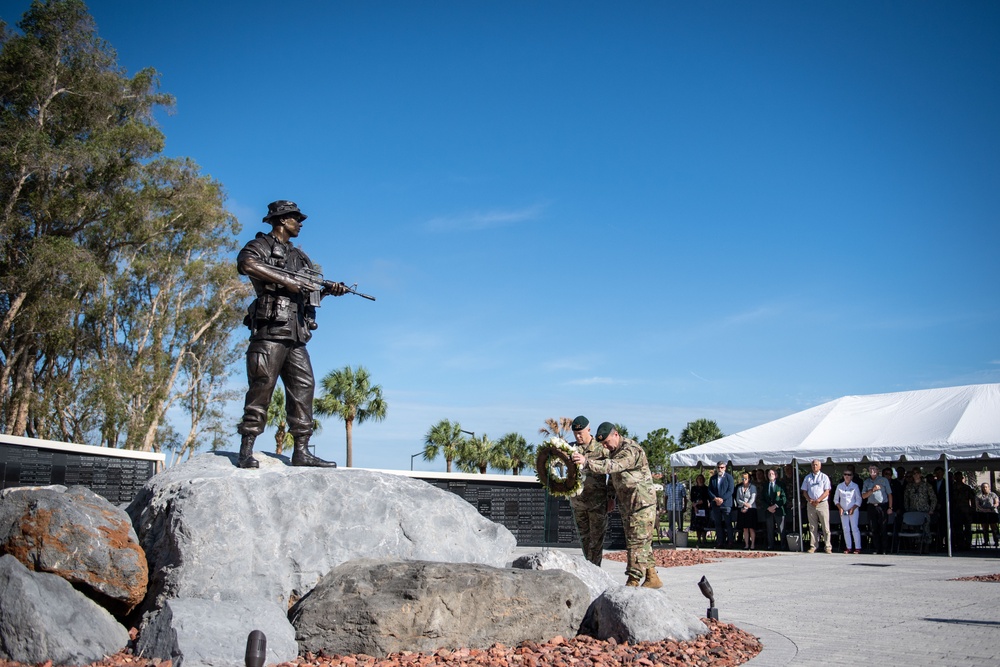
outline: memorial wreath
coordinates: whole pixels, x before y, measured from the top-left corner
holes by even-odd
[[[583,488],[583,478],[578,465],[573,461],[572,456],[575,450],[564,440],[554,436],[540,445],[537,452],[536,467],[537,476],[540,482],[552,495],[569,498],[579,495]],[[560,476],[558,467],[564,467],[566,471],[565,477]]]

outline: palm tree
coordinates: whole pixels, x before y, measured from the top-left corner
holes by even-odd
[[[539,429],[539,434],[548,437],[558,437],[566,441],[566,435],[572,431],[572,418],[560,417],[558,419],[552,418],[548,418],[544,421],[546,426]]]
[[[497,469],[504,471],[511,470],[516,475],[520,475],[520,471],[534,460],[535,447],[527,442],[524,437],[516,433],[507,433],[499,439],[496,446],[499,454]]]
[[[681,433],[679,443],[681,447],[685,449],[703,444],[724,437],[724,435],[714,420],[702,418],[688,423]]]
[[[267,410],[266,426],[276,426],[275,441],[277,454],[281,455],[284,450],[294,445],[294,436],[287,431],[287,422],[286,405],[284,393],[280,387],[276,387]],[[313,422],[313,434],[322,430],[322,424],[314,417]]]
[[[446,461],[446,472],[452,472],[452,462],[458,457],[461,446],[465,439],[459,422],[451,423],[448,419],[444,419],[429,429],[425,437],[425,446],[423,454],[424,460],[429,461],[436,459],[439,454],[443,454]]]
[[[285,448],[292,446],[293,442],[293,437],[287,432],[286,409],[285,396],[281,387],[276,387],[274,391],[269,405],[267,409],[266,422],[266,426],[273,426],[277,429],[275,434],[276,454],[281,455]]]
[[[352,440],[353,423],[361,424],[367,421],[381,421],[385,419],[387,411],[387,404],[383,397],[381,385],[372,385],[369,371],[363,366],[359,365],[356,370],[348,365],[341,369],[329,372],[321,381],[323,393],[315,402],[314,412],[321,416],[336,416],[345,421],[346,437],[346,466],[351,468],[353,463]]]
[[[459,455],[456,460],[457,467],[463,472],[485,474],[489,466],[499,464],[498,450],[495,442],[489,439],[485,433],[482,437],[470,438],[463,441],[459,448]]]

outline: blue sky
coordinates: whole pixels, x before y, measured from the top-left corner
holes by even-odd
[[[664,426],[676,435],[692,419],[713,418],[727,435],[841,396],[1000,381],[1000,4],[992,2],[333,2],[149,3],[91,0],[91,13],[129,73],[150,65],[162,74],[162,90],[177,97],[174,113],[159,115],[169,155],[191,157],[224,186],[247,241],[257,230],[269,200],[291,198],[310,216],[298,241],[330,278],[355,283],[379,300],[326,299],[310,350],[317,376],[348,364],[365,364],[385,389],[388,420],[355,428],[355,466],[408,469],[428,427],[445,417],[493,438],[515,430],[537,444],[544,418],[581,415],[622,423],[640,435]],[[330,419],[315,439],[318,455],[344,462],[343,425]],[[29,4],[5,2],[2,17],[12,25]],[[417,470],[443,470],[416,457]]]

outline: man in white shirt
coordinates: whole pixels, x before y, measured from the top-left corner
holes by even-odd
[[[810,533],[810,546],[807,552],[814,553],[820,541],[819,533],[822,532],[822,540],[825,545],[825,553],[832,553],[832,546],[830,536],[830,527],[828,499],[832,489],[832,485],[828,476],[821,471],[821,462],[816,458],[812,463],[812,472],[803,479],[801,490],[806,507]]]

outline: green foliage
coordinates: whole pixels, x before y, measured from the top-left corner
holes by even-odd
[[[715,421],[703,418],[688,423],[681,433],[680,440],[680,448],[685,449],[703,444],[724,437],[724,435]]]
[[[652,473],[665,473],[669,466],[669,455],[678,450],[674,437],[669,434],[669,429],[661,428],[648,433],[640,443],[647,456]]]
[[[381,385],[372,384],[370,373],[365,367],[359,365],[355,370],[348,366],[328,373],[321,381],[322,395],[314,401],[314,412],[320,416],[335,416],[345,421],[346,439],[346,467],[353,467],[353,452],[352,433],[354,423],[362,424],[368,421],[383,421],[387,413],[387,404],[384,399]]]
[[[535,447],[527,442],[525,438],[519,434],[511,432],[504,435],[496,442],[497,452],[497,461],[494,465],[495,468],[504,472],[511,471],[516,475],[520,475],[522,468],[533,466],[535,455]]]
[[[286,402],[284,391],[281,387],[276,387],[273,393],[267,409],[266,420],[266,426],[275,426],[275,450],[276,454],[281,455],[286,448],[291,448],[294,443],[294,437],[287,430],[287,425]]]
[[[481,437],[474,437],[463,440],[458,449],[458,456],[455,462],[461,472],[485,474],[490,466],[497,467],[502,464],[501,455],[496,442],[489,439],[484,433]]]
[[[631,435],[626,425],[614,423],[614,427],[621,437],[627,439],[637,439]]]
[[[84,4],[78,0],[34,2],[14,33],[4,30],[0,38],[0,428],[8,433],[146,450],[172,449],[180,456],[206,444],[219,445],[224,419],[220,407],[232,393],[224,388],[239,352],[232,335],[242,319],[241,303],[249,291],[233,272],[231,258],[240,224],[225,210],[223,189],[189,160],[160,157],[165,140],[152,118],[156,108],[172,104],[171,96],[158,92],[158,74],[148,68],[128,78],[119,67],[114,49],[98,37]],[[187,413],[191,422],[186,434],[175,433],[165,416],[174,407]]]
[[[447,419],[443,419],[429,429],[424,441],[425,445],[423,456],[424,460],[429,461],[436,459],[439,455],[443,455],[446,461],[446,472],[452,472],[452,463],[458,457],[461,446],[465,439],[459,422],[452,423]]]

